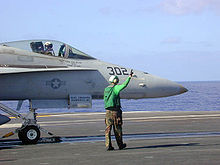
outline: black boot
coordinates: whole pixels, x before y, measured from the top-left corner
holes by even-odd
[[[126,146],[126,143],[123,143],[120,147],[119,145],[119,150],[121,150],[125,148],[126,148],[127,144]]]
[[[111,151],[114,150],[114,147],[110,146],[107,148],[107,151]]]

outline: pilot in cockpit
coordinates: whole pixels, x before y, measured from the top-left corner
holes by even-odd
[[[50,55],[54,56],[55,54],[53,48],[53,44],[51,42],[47,42],[43,45],[45,45],[45,50],[44,54]]]

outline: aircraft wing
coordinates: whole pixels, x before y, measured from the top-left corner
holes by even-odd
[[[62,68],[50,68],[38,69],[22,68],[13,68],[7,67],[3,67],[1,68],[0,69],[0,75],[4,74],[8,74],[23,73],[38,72],[53,72],[57,71],[55,72],[64,71],[97,71],[97,69],[87,68],[76,67]]]

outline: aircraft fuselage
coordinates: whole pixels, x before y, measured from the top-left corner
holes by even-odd
[[[105,87],[109,85],[108,79],[112,75],[117,75],[119,78],[121,83],[127,79],[131,69],[98,60],[94,58],[86,59],[80,59],[57,57],[42,54],[7,46],[0,46],[0,92],[0,100],[23,100],[27,99],[32,100],[45,100],[68,99],[69,96],[73,94],[80,95],[80,94],[91,95],[91,97],[96,99],[103,98],[103,92]],[[173,95],[180,94],[187,91],[184,87],[174,82],[161,78],[155,76],[142,71],[134,70],[134,76],[129,85],[121,94],[121,98],[129,99],[152,98],[171,96]]]

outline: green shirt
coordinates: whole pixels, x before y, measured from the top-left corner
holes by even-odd
[[[130,81],[131,77],[128,77],[124,83],[120,85],[113,85],[111,84],[110,86],[106,87],[104,91],[104,95],[105,109],[117,109],[121,108],[120,97],[120,91],[121,91],[125,88],[126,88]]]

